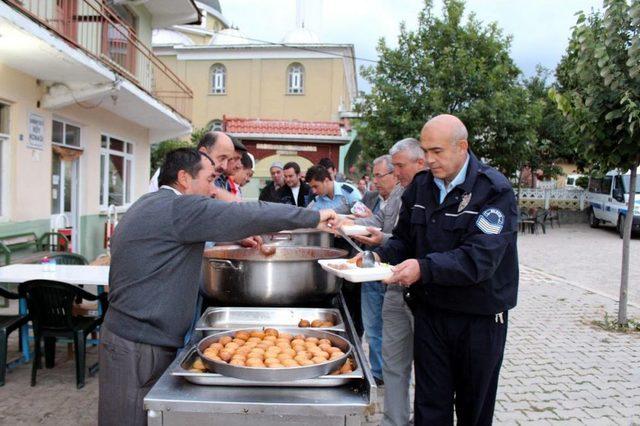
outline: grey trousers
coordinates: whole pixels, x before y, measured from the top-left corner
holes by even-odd
[[[133,342],[120,337],[113,333],[103,326],[100,333],[99,360],[100,364],[99,379],[99,403],[98,424],[102,426],[147,425],[147,419],[143,404],[144,397],[177,355],[175,349],[156,346]]]
[[[385,294],[382,310],[383,325],[382,334],[383,375],[385,384],[384,395],[384,414],[381,425],[386,426],[405,426],[409,424],[410,416],[410,387],[413,356],[413,341],[414,319],[410,309],[404,301],[402,287],[395,285],[389,285]]]

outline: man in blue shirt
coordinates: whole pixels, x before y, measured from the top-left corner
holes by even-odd
[[[305,179],[309,184],[316,197],[307,207],[317,210],[330,208],[341,214],[351,214],[350,208],[357,202],[361,200],[361,195],[357,188],[347,183],[334,181],[331,176],[328,170],[322,166],[313,166],[307,170]]]

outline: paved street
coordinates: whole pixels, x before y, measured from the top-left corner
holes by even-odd
[[[613,227],[605,227],[598,229],[592,229],[586,224],[568,224],[553,228],[548,228],[546,234],[519,234],[519,255],[520,263],[527,266],[564,279],[581,286],[610,296],[618,300],[619,293],[622,250],[622,241]],[[640,308],[640,238],[636,237],[631,239],[629,291],[629,300]]]
[[[552,230],[546,235],[525,236],[520,238],[521,282],[518,307],[511,312],[507,348],[504,361],[495,416],[495,424],[616,424],[621,425],[640,424],[640,333],[626,334],[608,332],[592,324],[593,320],[602,320],[605,312],[616,315],[617,303],[605,294],[617,295],[615,274],[617,262],[599,261],[599,255],[590,255],[594,249],[611,251],[601,257],[614,256],[620,241],[616,235],[605,230],[592,230],[585,226],[572,225]],[[95,424],[97,409],[97,378],[88,378],[84,389],[76,391],[73,360],[66,360],[66,347],[58,346],[58,364],[54,369],[38,371],[38,385],[34,388],[29,387],[30,364],[21,366],[8,373],[6,386],[0,389],[0,424],[22,425],[41,424],[54,425],[67,424],[88,425]],[[365,420],[367,425],[379,424],[381,399],[376,404],[378,409]],[[633,273],[639,276],[638,253],[640,241],[634,239],[632,247],[635,251]],[[96,348],[89,348],[88,363],[97,361]],[[630,306],[629,315],[640,319],[640,309]],[[11,355],[16,356],[16,338],[11,336]],[[631,280],[631,285],[640,283],[638,278]],[[594,288],[597,293],[586,290],[582,287]],[[578,252],[584,250],[586,259]],[[601,283],[595,276],[605,279]]]

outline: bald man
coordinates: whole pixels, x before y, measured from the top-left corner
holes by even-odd
[[[415,323],[414,352],[416,382],[415,425],[453,424],[454,403],[458,423],[464,425],[487,425],[492,423],[499,374],[505,346],[507,327],[507,312],[516,305],[518,284],[518,264],[516,244],[517,228],[516,200],[510,183],[500,172],[480,162],[469,149],[467,130],[459,119],[451,115],[440,115],[426,122],[422,130],[420,141],[429,171],[417,175],[402,195],[402,207],[398,223],[387,243],[375,250],[380,259],[393,265],[394,274],[385,282],[405,286],[405,299],[413,311]]]

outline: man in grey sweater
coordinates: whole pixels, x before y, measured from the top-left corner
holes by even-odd
[[[259,202],[249,203],[228,203],[210,198],[213,190],[212,183],[216,176],[213,162],[207,154],[190,148],[180,148],[168,154],[163,165],[159,180],[160,190],[144,195],[130,207],[116,229],[111,242],[112,260],[109,279],[109,308],[101,331],[99,425],[145,425],[146,421],[143,405],[143,398],[174,358],[177,350],[181,346],[195,313],[197,294],[201,279],[202,255],[205,241],[234,241],[253,235],[275,232],[285,229],[308,228],[335,221],[336,215],[332,210],[316,211],[291,206]]]

